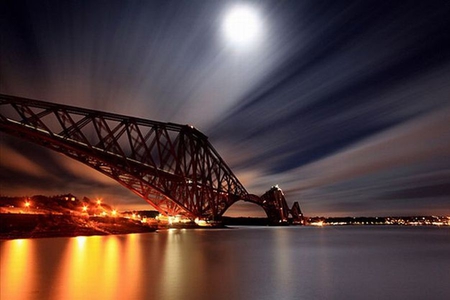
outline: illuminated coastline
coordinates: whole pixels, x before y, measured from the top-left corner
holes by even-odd
[[[66,194],[50,197],[43,196],[25,197],[0,197],[0,213],[2,217],[2,224],[0,228],[0,239],[30,238],[43,237],[103,235],[151,232],[158,229],[177,228],[191,228],[214,227],[214,224],[209,224],[200,220],[193,221],[179,216],[165,216],[156,211],[131,211],[121,212],[101,199],[91,200],[85,197],[81,200],[71,194]],[[361,226],[391,225],[396,226],[450,226],[450,216],[407,216],[397,217],[304,217],[300,224],[293,223],[290,225],[299,225],[320,227],[327,226],[344,226],[348,225]],[[220,226],[265,226],[269,225],[267,218],[235,217],[224,217]]]
[[[48,197],[44,196],[24,197],[0,197],[0,213],[2,220],[0,228],[0,239],[56,237],[82,236],[139,233],[152,232],[156,230],[156,226],[150,220],[144,219],[129,219],[119,213],[117,209],[110,206],[100,199],[93,201],[85,197],[81,200],[70,194]]]
[[[400,217],[333,217],[329,218],[321,217],[308,218],[308,224],[312,226],[329,226],[352,225],[389,225],[412,226],[450,226],[450,217],[446,216],[404,216]]]

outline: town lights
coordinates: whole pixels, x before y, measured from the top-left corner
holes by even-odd
[[[85,213],[88,209],[88,207],[84,205],[82,209]]]
[[[97,205],[101,205],[101,201],[102,203],[101,199],[97,199],[97,202],[96,200]]]
[[[111,213],[113,217],[116,217],[117,215],[117,211],[116,210],[112,210],[112,213]]]
[[[26,208],[29,208],[31,204],[28,200],[24,202],[26,203],[24,204]]]
[[[315,222],[311,222],[310,225],[315,226],[322,227],[324,226],[324,222],[322,221],[319,221]]]

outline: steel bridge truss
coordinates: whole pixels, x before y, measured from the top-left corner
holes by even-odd
[[[275,190],[260,197],[248,193],[244,187],[212,146],[206,136],[192,126],[166,123],[52,103],[4,95],[0,95],[0,130],[54,150],[83,163],[115,180],[144,199],[162,214],[171,216],[180,215],[190,218],[198,218],[217,221],[235,201],[241,200],[253,202],[263,207],[272,223],[284,222],[290,212],[284,199]]]

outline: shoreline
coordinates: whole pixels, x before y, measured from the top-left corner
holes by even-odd
[[[206,229],[231,228],[228,226],[254,226],[263,227],[268,226],[263,219],[239,218],[224,218],[224,222],[219,226],[200,226],[194,223],[154,224],[143,223],[139,221],[121,217],[110,217],[88,216],[56,213],[44,214],[4,213],[0,213],[0,241],[5,240],[42,238],[65,237],[117,235],[128,234],[157,232],[157,230],[180,229]],[[306,227],[316,227],[353,226],[357,227],[362,226],[382,226],[390,227],[394,226],[403,227],[448,227],[446,226],[438,226],[431,224],[420,224],[410,225],[399,223],[395,224],[377,223],[367,224],[361,223],[321,222],[311,223]]]
[[[1,221],[0,226],[0,240],[24,239],[33,238],[68,237],[103,235],[112,235],[155,232],[157,227],[123,218],[103,218],[48,214],[47,215],[39,214],[0,214]]]

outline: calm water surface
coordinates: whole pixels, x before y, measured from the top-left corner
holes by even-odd
[[[197,230],[168,230],[155,233],[115,236],[13,240],[0,242],[1,250],[0,299],[223,299],[450,299],[450,228],[362,227],[336,227],[314,228],[310,227],[256,228],[240,227],[231,229]]]

